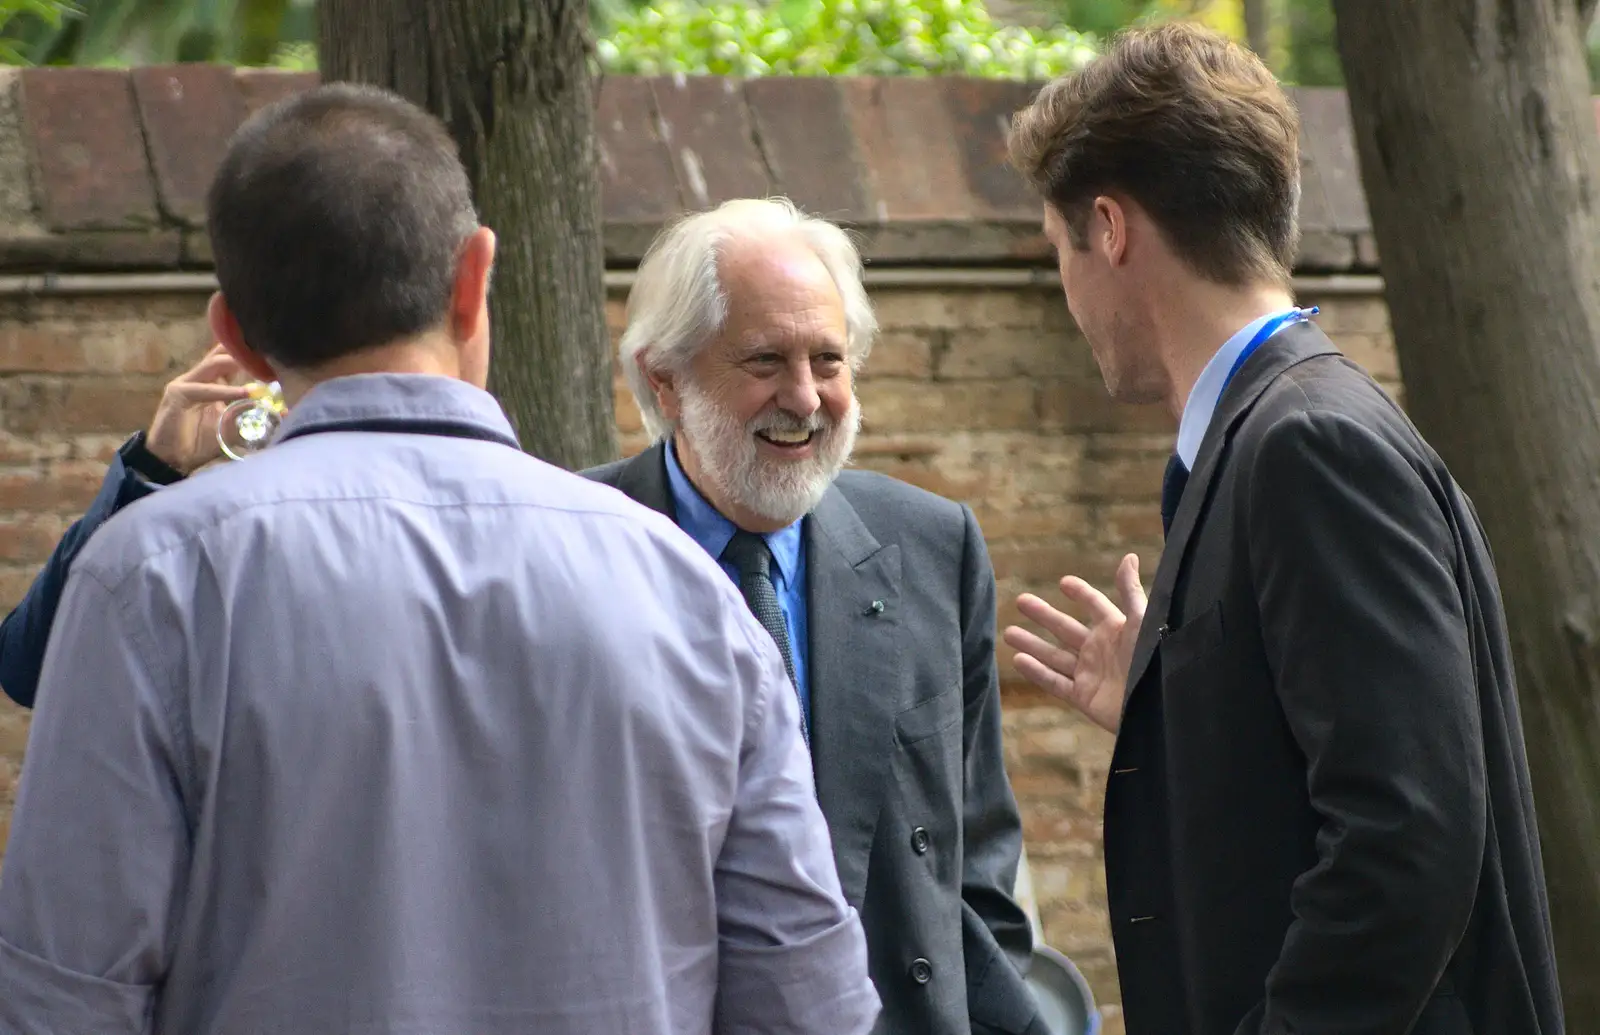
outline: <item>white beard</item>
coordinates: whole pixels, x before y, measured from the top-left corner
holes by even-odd
[[[680,431],[700,461],[703,476],[712,482],[717,492],[763,518],[786,525],[800,519],[817,505],[853,451],[861,419],[859,402],[852,397],[848,414],[835,424],[820,409],[807,419],[774,407],[768,409],[744,426],[697,388],[686,386],[681,391]],[[755,438],[757,431],[785,432],[815,432],[813,457],[804,460],[784,461],[762,457]]]

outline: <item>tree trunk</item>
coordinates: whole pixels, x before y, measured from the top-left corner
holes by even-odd
[[[1242,0],[1243,17],[1248,46],[1270,66],[1274,64],[1271,51],[1270,21],[1269,0]]]
[[[1570,1033],[1600,1032],[1600,536],[1600,143],[1580,39],[1580,18],[1591,4],[1565,0],[1413,0],[1378,3],[1336,0],[1337,36],[1409,409],[1475,500],[1493,544],[1510,626]]]
[[[525,450],[568,470],[608,461],[616,456],[611,357],[605,319],[604,263],[593,123],[593,84],[589,66],[588,0],[320,0],[318,16],[319,63],[323,80],[359,81],[392,89],[445,119],[472,179],[479,216],[499,239],[490,305],[494,339],[490,387],[514,423]]]

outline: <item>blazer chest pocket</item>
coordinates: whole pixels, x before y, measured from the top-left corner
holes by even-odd
[[[910,745],[935,736],[957,724],[962,716],[961,688],[956,686],[930,699],[902,710],[896,717],[895,723],[898,740],[905,745]]]
[[[1161,639],[1159,647],[1163,675],[1171,675],[1195,663],[1220,646],[1224,638],[1224,626],[1222,606],[1219,600],[1190,620],[1178,627],[1167,631]]]

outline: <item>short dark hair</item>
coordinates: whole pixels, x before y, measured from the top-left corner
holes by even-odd
[[[249,347],[291,368],[310,368],[365,349],[410,337],[440,325],[448,309],[460,247],[477,226],[469,180],[451,136],[439,120],[391,92],[368,86],[330,83],[284,99],[253,115],[234,135],[208,192],[207,217],[217,279]]]
[[[1298,245],[1299,119],[1293,105],[1259,57],[1220,34],[1185,21],[1121,33],[1106,53],[1080,71],[1051,81],[1012,121],[1008,142],[1011,161],[1062,215],[1073,247],[1083,248],[1093,198],[1111,192],[1123,192],[1151,215],[1175,251],[1201,276],[1232,286],[1264,279],[1288,281]]]

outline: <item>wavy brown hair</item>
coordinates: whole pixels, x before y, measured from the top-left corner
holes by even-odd
[[[1086,248],[1086,225],[1095,196],[1119,193],[1135,202],[1151,216],[1176,252],[1203,277],[1233,286],[1262,280],[1287,281],[1298,245],[1297,208],[1299,193],[1298,115],[1284,92],[1259,57],[1216,32],[1183,21],[1122,33],[1105,54],[1080,71],[1051,81],[1012,121],[1007,140],[1011,162],[1062,215],[1073,247]]]

